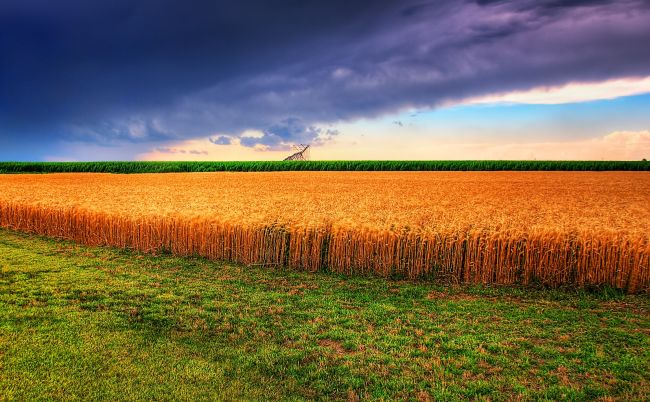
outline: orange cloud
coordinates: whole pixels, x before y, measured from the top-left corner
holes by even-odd
[[[501,159],[576,160],[639,160],[643,158],[650,158],[650,131],[617,131],[604,136],[582,140],[537,142],[527,143],[488,143],[466,144],[448,144],[443,148],[456,156],[465,156],[456,159]]]

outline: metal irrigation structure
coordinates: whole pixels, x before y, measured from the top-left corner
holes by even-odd
[[[305,161],[309,160],[309,151],[310,145],[298,144],[300,145],[294,145],[293,147],[296,152],[289,156],[284,159],[284,161]]]

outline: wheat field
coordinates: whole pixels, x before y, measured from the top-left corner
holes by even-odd
[[[195,255],[253,265],[267,265],[312,271],[325,270],[349,274],[376,274],[388,277],[427,278],[463,283],[510,284],[581,287],[606,285],[634,292],[646,292],[650,284],[650,172],[264,172],[234,173],[221,172],[117,175],[82,173],[35,175],[0,175],[0,227],[74,240],[85,244],[123,247],[149,252],[169,252],[179,255]]]

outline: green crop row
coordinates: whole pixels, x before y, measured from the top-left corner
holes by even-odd
[[[227,171],[234,172],[271,171],[646,171],[650,170],[650,162],[644,161],[548,161],[526,160],[472,160],[456,161],[442,160],[420,161],[375,161],[236,161],[228,162],[208,161],[186,162],[137,161],[85,162],[0,162],[0,173],[51,173],[74,172],[131,173],[207,172]]]

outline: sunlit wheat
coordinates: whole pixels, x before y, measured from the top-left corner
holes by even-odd
[[[212,173],[120,175],[96,174],[0,175],[0,226],[78,241],[85,244],[131,248],[147,252],[167,251],[179,255],[195,255],[253,265],[266,265],[314,271],[327,270],[349,274],[372,273],[388,277],[431,278],[464,283],[535,284],[550,286],[612,286],[633,292],[646,291],[650,283],[650,174],[645,172],[264,172],[256,173]]]

